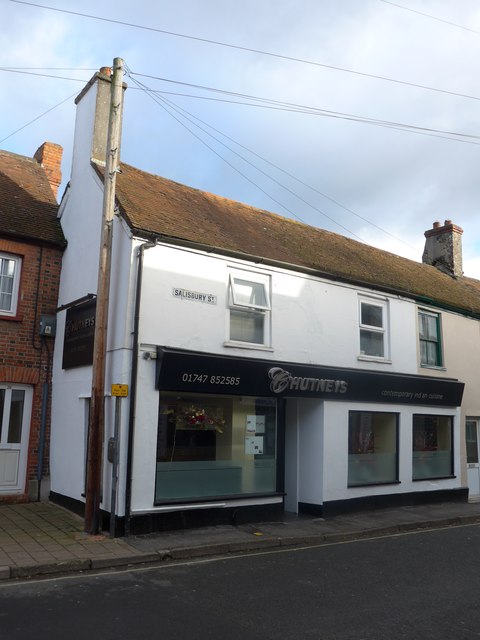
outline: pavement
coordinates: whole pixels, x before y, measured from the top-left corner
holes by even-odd
[[[226,525],[117,538],[112,538],[107,534],[92,536],[83,532],[84,520],[77,515],[50,502],[38,502],[22,504],[0,504],[0,580],[14,580],[125,568],[142,565],[153,565],[197,558],[256,552],[290,547],[322,545],[367,538],[398,534],[420,530],[476,524],[480,524],[480,502],[454,502],[380,509],[328,518],[303,517],[287,514],[280,522],[266,522],[233,526]]]

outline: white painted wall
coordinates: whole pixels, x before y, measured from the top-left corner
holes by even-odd
[[[298,511],[299,491],[299,426],[298,403],[297,399],[290,399],[286,405],[285,426],[285,496],[284,504],[286,511],[295,513]]]
[[[389,300],[391,357],[389,362],[359,359],[358,288],[323,281],[317,278],[280,269],[256,267],[250,263],[174,247],[159,246],[146,252],[142,303],[141,342],[209,352],[304,363],[408,373],[417,373],[417,359],[416,308],[411,302],[392,296],[379,298]],[[228,276],[231,268],[272,276],[272,349],[241,348],[224,344],[228,337]],[[175,287],[217,295],[217,305],[211,305],[174,297],[171,290]]]
[[[59,298],[60,307],[97,290],[99,251],[102,219],[103,185],[90,163],[97,87],[95,83],[78,103],[71,180],[60,208],[61,223],[68,245],[63,258]],[[91,393],[91,366],[62,370],[62,358],[66,311],[57,314],[57,331],[53,367],[51,446],[51,491],[83,501],[86,433],[86,405]],[[127,227],[118,217],[113,222],[113,241],[106,371],[105,442],[113,435],[115,400],[109,397],[111,383],[130,384],[132,338],[136,269],[135,244]],[[125,497],[125,479],[129,405],[130,397],[121,402],[120,449],[120,468],[118,504],[122,516]],[[103,473],[103,507],[110,510],[111,478],[111,465],[105,459]]]
[[[324,402],[313,399],[303,399],[298,402],[299,428],[299,467],[298,471],[299,481],[298,501],[309,504],[323,504],[323,488],[324,432],[325,427],[323,411]]]
[[[161,245],[145,250],[139,342],[142,346],[138,361],[139,371],[133,459],[132,509],[137,512],[150,510],[153,504],[158,406],[158,392],[155,388],[155,362],[143,359],[143,353],[161,345],[204,352],[333,366],[417,374],[417,344],[416,307],[413,303],[393,296],[386,297],[389,307],[391,357],[388,363],[359,359],[358,289],[279,269],[254,268],[248,263],[185,249]],[[314,504],[364,495],[424,490],[433,483],[411,482],[411,455],[401,460],[401,485],[347,489],[348,408],[356,408],[340,403],[325,403],[325,416],[320,401],[298,401],[296,414],[290,412],[292,423],[287,426],[287,466],[288,504],[300,501]],[[90,394],[91,368],[60,372],[61,351],[59,347],[56,356],[56,379],[58,384],[54,402],[55,419],[53,453],[55,469],[52,473],[52,490],[78,499],[83,488],[78,480],[84,457],[78,455],[84,440],[84,403],[78,397]],[[111,329],[108,342],[107,389],[111,383],[129,383],[138,241],[132,242],[125,227],[117,221],[114,228],[114,251],[110,305]],[[225,344],[228,337],[228,276],[230,267],[272,275],[272,346],[270,350],[232,347]],[[216,295],[218,304],[210,305],[174,297],[171,290],[175,287]],[[71,243],[71,263],[66,267],[62,282],[63,292],[80,277],[73,256],[79,254]],[[122,406],[122,460],[125,464],[128,427],[128,403],[127,399]],[[110,467],[106,462],[104,474],[104,507],[109,509]],[[119,505],[124,505],[125,467],[123,463],[119,488]],[[113,432],[113,412],[107,411],[106,440]],[[439,487],[459,486],[458,480],[443,480]],[[411,438],[411,419],[409,429],[401,427],[401,438]],[[64,339],[61,319],[58,328],[59,344]],[[411,451],[411,442],[402,442],[401,451]],[[402,422],[408,419],[408,411],[402,408]],[[295,459],[302,459],[302,465],[295,468]],[[396,411],[391,405],[385,405],[387,411]],[[355,407],[368,410],[368,406],[361,404]],[[58,450],[64,452],[59,462]],[[459,456],[458,442],[454,450]],[[70,220],[76,219],[69,210]],[[83,275],[89,280],[88,269]],[[380,410],[378,405],[369,408]]]
[[[417,373],[417,309],[413,303],[398,296],[378,294],[378,299],[387,301],[389,314],[390,361],[359,359],[359,294],[372,295],[355,287],[277,268],[271,268],[213,254],[164,245],[145,250],[138,358],[138,391],[135,415],[132,510],[151,510],[153,505],[159,393],[155,388],[155,362],[143,358],[143,353],[159,345],[206,352],[283,361],[400,373]],[[287,405],[287,505],[296,501],[316,503],[378,493],[417,491],[436,487],[434,482],[411,482],[411,409],[402,408],[400,484],[395,486],[347,489],[348,409],[379,410],[379,406],[353,405],[302,400]],[[90,163],[96,88],[94,84],[78,105],[71,185],[61,206],[61,220],[68,243],[64,256],[59,301],[60,306],[96,290],[102,202],[102,185]],[[85,399],[91,393],[91,367],[63,371],[61,367],[65,316],[63,312],[58,315],[54,368],[51,453],[52,491],[80,500],[83,489],[85,438]],[[126,225],[116,217],[114,224],[106,389],[113,383],[130,383],[133,321],[139,239],[132,239]],[[272,275],[271,349],[245,348],[228,345],[228,276],[231,268]],[[122,401],[119,515],[123,515],[129,399]],[[217,296],[216,306],[174,297],[171,290],[177,287]],[[107,397],[105,441],[113,433],[114,401]],[[110,464],[104,462],[104,508],[110,508]],[[441,488],[459,487],[459,479],[441,481]],[[459,442],[455,442],[455,469],[459,469]],[[461,353],[467,358],[469,345],[466,341]],[[449,353],[448,361],[458,363]],[[394,411],[392,404],[384,410]]]
[[[51,446],[51,491],[82,501],[85,451],[86,399],[91,396],[92,373],[91,366],[62,370],[63,341],[64,337],[66,310],[57,314],[57,332],[53,370]],[[113,235],[114,250],[112,263],[111,292],[109,300],[109,332],[108,336],[105,387],[106,394],[105,417],[105,442],[114,434],[114,399],[109,397],[112,384],[131,384],[132,345],[135,283],[135,260],[131,241],[120,221],[115,221]],[[77,248],[73,241],[69,247],[71,253],[62,273],[63,303],[96,291],[97,283],[92,284],[91,269],[75,267],[78,263],[82,264],[82,247]],[[120,471],[118,489],[118,503],[123,516],[129,409],[130,397],[121,400],[120,447]],[[111,464],[104,460],[102,507],[110,510],[111,478]],[[98,266],[98,253],[91,250],[87,263]],[[67,297],[70,290],[77,290],[75,296]]]
[[[139,341],[145,351],[160,345],[203,352],[288,361],[413,373],[416,369],[416,341],[415,310],[412,304],[398,298],[389,298],[390,316],[395,332],[392,336],[392,363],[388,364],[358,360],[359,343],[358,330],[358,292],[352,287],[340,286],[281,269],[256,268],[249,263],[171,246],[156,246],[145,251]],[[321,403],[317,401],[298,402],[298,415],[290,407],[287,425],[287,467],[288,503],[294,511],[298,501],[322,503],[322,474],[323,440]],[[225,344],[228,337],[228,278],[231,267],[272,275],[272,346],[270,350],[232,347]],[[157,421],[158,417],[158,395],[154,380],[155,363],[140,357],[133,469],[132,510],[139,511],[151,509],[153,502]],[[173,287],[215,295],[218,303],[214,305],[173,297]],[[297,454],[303,461],[302,467],[297,469]],[[295,444],[298,437],[298,452]]]
[[[156,468],[157,429],[158,422],[159,392],[155,390],[155,360],[145,360],[142,356],[146,350],[142,349],[138,361],[138,392],[136,406],[134,443],[133,448],[132,495],[132,510],[137,512],[153,510]]]

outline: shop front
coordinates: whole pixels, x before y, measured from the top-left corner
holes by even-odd
[[[448,489],[458,489],[456,470],[458,453],[456,421],[464,384],[455,380],[278,362],[198,353],[157,347],[155,385],[159,395],[153,511],[164,516],[181,509],[183,513],[209,509],[238,519],[253,509],[257,517],[287,510],[322,512],[324,503],[337,504],[367,496],[386,495],[421,489],[425,491],[439,489],[439,479],[449,479]],[[426,481],[420,488],[415,481]]]

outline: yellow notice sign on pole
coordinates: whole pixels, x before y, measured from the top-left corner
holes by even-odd
[[[128,395],[128,385],[126,384],[112,384],[111,387],[111,395],[115,397],[127,397]]]

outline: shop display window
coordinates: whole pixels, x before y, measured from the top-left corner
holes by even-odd
[[[449,477],[453,476],[453,448],[452,444],[453,428],[453,416],[447,416],[414,414],[413,419],[413,480]]]
[[[349,411],[348,483],[349,487],[373,484],[392,483],[398,481],[398,414],[392,413],[356,411]]]
[[[274,399],[239,396],[218,396],[161,392],[158,427],[155,496],[156,503],[272,493],[276,493],[277,444],[276,403]]]

